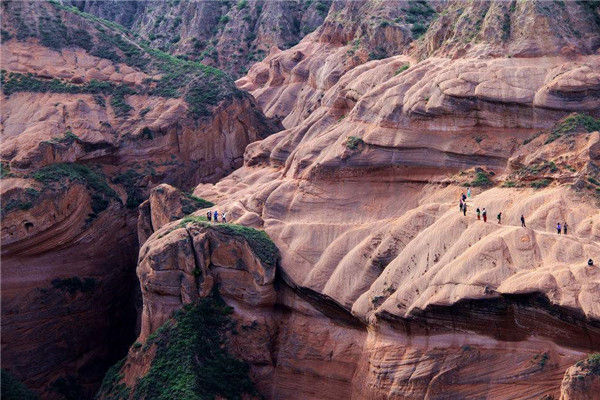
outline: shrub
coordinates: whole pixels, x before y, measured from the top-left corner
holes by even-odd
[[[135,170],[131,168],[126,171],[112,178],[113,183],[122,185],[124,187],[127,194],[126,207],[130,209],[135,209],[144,201],[144,197],[140,190],[138,186],[140,181],[144,176],[144,175]]]
[[[43,183],[45,189],[54,183],[77,182],[85,185],[91,192],[92,202],[91,206],[93,211],[96,215],[105,210],[108,206],[111,199],[121,200],[114,190],[106,182],[105,177],[101,171],[95,171],[85,165],[70,163],[60,163],[47,166],[27,176]]]
[[[247,7],[248,5],[248,1],[246,0],[240,0],[237,4],[237,10],[241,10]]]
[[[418,39],[419,38],[427,31],[428,27],[420,23],[416,23],[412,25],[411,30],[414,39]]]
[[[551,181],[548,179],[542,179],[531,182],[530,185],[531,187],[537,189],[544,188],[550,185]]]
[[[484,187],[491,186],[492,182],[489,178],[488,174],[482,171],[478,171],[475,176],[473,180],[469,183],[467,183],[463,186],[481,187]]]
[[[154,399],[173,399],[188,400],[201,398],[212,399],[218,397],[230,399],[241,399],[243,394],[258,395],[248,375],[249,368],[247,364],[233,357],[226,349],[227,338],[226,333],[231,330],[231,307],[227,306],[219,296],[214,294],[209,297],[200,299],[195,303],[187,305],[175,313],[173,320],[167,322],[149,337],[146,345],[153,344],[157,347],[155,356],[147,373],[138,380],[132,390],[133,398]],[[129,388],[121,386],[123,377],[121,370],[123,362],[112,367],[105,378],[99,393],[101,398],[107,398],[109,394],[122,392],[129,395]]]
[[[182,206],[182,212],[186,215],[190,214],[195,211],[199,209],[206,208],[214,206],[214,203],[187,193],[183,193],[184,196],[181,198]]]
[[[548,144],[563,136],[571,135],[576,133],[600,131],[600,120],[585,114],[573,113],[564,118],[560,121],[551,129],[549,137],[546,139],[545,144]]]
[[[407,64],[406,64],[402,66],[395,71],[394,76],[396,76],[409,69],[411,67]]]
[[[589,368],[591,372],[597,375],[600,375],[600,353],[595,353],[590,355],[587,359],[587,361]]]
[[[355,136],[351,136],[347,138],[346,147],[349,149],[353,150],[358,148],[359,146],[364,144],[364,141],[360,138]]]

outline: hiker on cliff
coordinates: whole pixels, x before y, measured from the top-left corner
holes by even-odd
[[[481,212],[479,208],[477,208],[476,211],[477,215],[477,219],[480,220],[481,218]]]
[[[470,186],[467,190],[467,197],[470,198],[471,196],[471,190]]]
[[[467,209],[467,205],[465,202],[463,205],[463,215],[466,216]]]
[[[594,265],[593,260],[590,258],[588,261],[588,266],[590,266],[590,267]]]
[[[207,218],[208,222],[211,222],[212,217],[212,213],[213,212],[209,211],[207,213]]]
[[[228,222],[226,220],[226,212],[223,212],[222,215],[222,222],[224,223]]]
[[[213,217],[214,215],[214,221],[217,222],[218,222],[218,211],[214,211]]]
[[[567,234],[568,226],[566,222],[564,222],[563,227],[563,232],[566,236]]]
[[[462,197],[459,202],[459,209],[462,213],[464,203],[463,202]]]
[[[462,200],[465,201],[466,201],[467,197],[463,192],[462,194]]]
[[[523,227],[526,227],[525,220],[524,216],[522,214],[520,218],[521,222],[521,226]]]
[[[502,212],[501,212],[497,215],[498,223],[499,224],[501,224]]]
[[[557,228],[557,232],[560,236],[561,232],[561,226],[560,221],[558,224],[557,222],[556,230]]]
[[[483,221],[486,222],[487,222],[487,213],[486,208],[483,208],[482,214],[483,218]]]

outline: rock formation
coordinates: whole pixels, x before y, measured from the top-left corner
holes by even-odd
[[[48,398],[59,398],[68,392],[87,399],[95,392],[106,369],[123,354],[136,337],[138,307],[142,307],[135,267],[138,246],[136,236],[137,206],[146,198],[151,188],[166,181],[188,190],[190,182],[214,181],[242,164],[243,151],[249,142],[263,138],[276,129],[260,112],[252,98],[236,90],[231,80],[218,70],[182,61],[140,46],[108,23],[60,5],[37,2],[3,2],[2,101],[2,298],[3,364],[15,377]],[[204,204],[187,195],[181,212],[190,213]]]
[[[286,49],[296,44],[302,38],[321,25],[331,5],[331,0],[301,1],[248,0],[217,2],[202,2],[186,0],[170,3],[162,1],[112,1],[74,0],[70,2],[81,10],[106,19],[117,22],[136,34],[154,48],[220,68],[235,77],[242,76],[253,63],[262,59],[274,47]]]
[[[85,148],[73,121],[49,135],[40,127],[30,135],[51,142],[28,147],[26,139],[7,141],[3,155],[15,176],[2,185],[10,208],[2,220],[16,219],[5,232],[23,238],[11,243],[15,265],[25,259],[24,249],[42,249],[58,236],[56,251],[42,253],[52,258],[85,243],[88,222],[119,232],[115,220],[128,218],[121,227],[131,241],[135,217],[120,205],[131,197],[143,200],[137,221],[140,246],[137,271],[143,302],[139,336],[126,357],[109,371],[97,397],[106,399],[210,396],[305,399],[582,398],[594,396],[596,356],[600,349],[600,270],[586,264],[589,258],[600,261],[600,19],[597,4],[581,2],[387,2],[375,1],[334,1],[323,24],[290,49],[275,48],[235,83],[250,99],[212,69],[141,46],[148,68],[126,44],[132,37],[119,33],[115,53],[131,70],[90,63],[94,81],[121,77],[130,90],[104,96],[111,127],[119,127],[114,151],[100,144]],[[20,98],[25,77],[15,74],[35,70],[36,85],[44,87],[43,76],[58,74],[90,90],[91,77],[78,78],[50,62],[13,61],[28,68],[3,74],[12,99]],[[116,178],[140,158],[149,162],[175,152],[187,161],[183,166],[164,167],[162,180],[146,174],[139,197],[127,191],[127,176]],[[226,15],[221,24],[259,15],[259,3],[242,2],[208,11],[204,5],[180,2],[173,8],[194,7],[200,12],[180,29]],[[159,67],[164,60],[206,74],[225,89],[214,96],[198,96],[211,90],[192,78],[172,92],[160,85],[171,76]],[[207,140],[246,150],[223,158],[191,137],[165,149],[187,126],[228,133]],[[96,282],[88,279],[118,272],[94,269],[74,280],[71,272],[52,285],[65,296],[84,298]],[[45,167],[55,161],[94,161],[102,166],[75,170],[67,192]],[[129,5],[142,15],[126,22],[120,10],[110,18],[135,26],[157,26],[177,16],[160,7],[151,11]],[[147,125],[143,106],[152,102],[172,111],[162,129]],[[229,224],[206,222],[207,210],[227,211]],[[3,276],[3,283],[12,282],[18,316],[17,292],[28,279]],[[81,8],[104,16],[108,7],[80,1]],[[24,118],[4,123],[5,131],[23,131]],[[264,3],[263,10],[295,8],[299,5]],[[217,54],[240,66],[225,45]],[[192,196],[159,181],[186,188],[197,183]],[[95,93],[77,93],[90,109]],[[470,186],[465,214],[457,202]],[[118,119],[123,112],[140,115],[135,121]],[[122,241],[125,233],[101,236],[106,240]],[[277,128],[268,118],[279,119],[285,129],[271,135]],[[85,54],[111,54],[95,45]],[[25,382],[36,389],[46,375]],[[22,380],[26,362],[12,373]],[[69,221],[78,218],[84,228],[72,229]],[[170,46],[173,52],[185,51],[185,43]],[[16,52],[16,42],[8,42],[9,56]],[[61,5],[61,12],[78,15],[73,9]],[[54,225],[46,210],[55,218],[68,222]],[[62,115],[77,115],[75,104]],[[80,254],[94,254],[91,243]],[[31,235],[40,226],[50,233]],[[158,145],[146,151],[144,140]],[[475,211],[487,210],[485,222]],[[228,386],[227,376],[241,384]],[[167,36],[154,43],[165,47]]]

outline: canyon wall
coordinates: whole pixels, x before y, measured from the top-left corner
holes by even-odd
[[[285,130],[246,147],[244,166],[216,184],[200,184],[193,193],[216,204],[210,210],[226,211],[234,223],[264,230],[279,248],[275,304],[253,304],[255,283],[247,284],[248,298],[224,290],[221,295],[233,310],[228,350],[250,365],[249,373],[260,393],[269,398],[508,398],[556,398],[568,395],[573,371],[562,377],[569,367],[600,349],[599,269],[587,266],[587,260],[600,258],[600,214],[598,207],[600,73],[596,11],[575,3],[471,3],[458,9],[456,3],[415,10],[399,7],[400,21],[391,25],[387,17],[361,30],[360,21],[382,18],[376,2],[354,2],[333,7],[323,26],[289,50],[272,52],[263,62],[258,63],[236,84],[254,95],[267,116],[281,119]],[[231,260],[225,270],[207,255],[220,243],[202,247],[179,231],[188,224],[208,225],[202,218],[206,209],[151,234],[140,254],[139,270],[147,312],[139,345],[121,365],[120,381],[134,394],[141,389],[133,383],[154,367],[145,342],[162,323],[175,324],[168,316],[205,292],[203,280],[186,273],[184,286],[171,276],[210,265],[214,282],[241,287],[239,280],[221,272],[237,268]],[[364,44],[381,35],[389,39],[390,53],[379,57]],[[420,42],[413,42],[416,25],[435,12],[436,17]],[[466,215],[458,210],[458,199],[471,186]],[[461,27],[443,22],[450,13],[458,13]],[[568,235],[557,235],[555,225],[568,221]],[[563,15],[552,29],[542,28],[557,14]],[[476,217],[475,209],[486,209],[487,222]],[[154,253],[151,249],[168,244],[170,250]],[[521,29],[534,20],[541,28]]]
[[[253,98],[236,90],[231,80],[218,70],[182,61],[140,46],[109,23],[60,5],[37,2],[3,2],[2,89],[2,304],[2,367],[46,398],[90,398],[95,392],[107,368],[124,354],[140,330],[141,299],[135,270],[137,250],[137,207],[160,182],[167,182],[187,190],[191,182],[214,181],[241,165],[245,146],[250,143],[279,129],[261,114]],[[187,194],[186,214],[207,203]]]

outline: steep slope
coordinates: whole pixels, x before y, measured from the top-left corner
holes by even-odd
[[[242,164],[243,150],[249,142],[265,137],[277,129],[261,114],[252,98],[239,91],[223,72],[197,63],[187,62],[138,44],[111,23],[55,3],[29,2],[2,2],[2,146],[2,295],[3,365],[18,379],[47,398],[88,397],[95,392],[106,369],[131,345],[139,326],[136,316],[140,302],[138,281],[135,276],[137,208],[154,185],[167,181],[187,190],[189,182],[214,181]],[[193,203],[190,212],[201,205]]]
[[[330,7],[331,0],[307,1],[298,1],[242,0],[238,1],[204,2],[186,0],[174,2],[154,1],[114,1],[76,0],[70,2],[81,10],[118,23],[124,26],[154,48],[223,69],[236,78],[243,75],[252,64],[261,59],[275,46],[283,50],[294,45],[303,37],[321,25]]]

